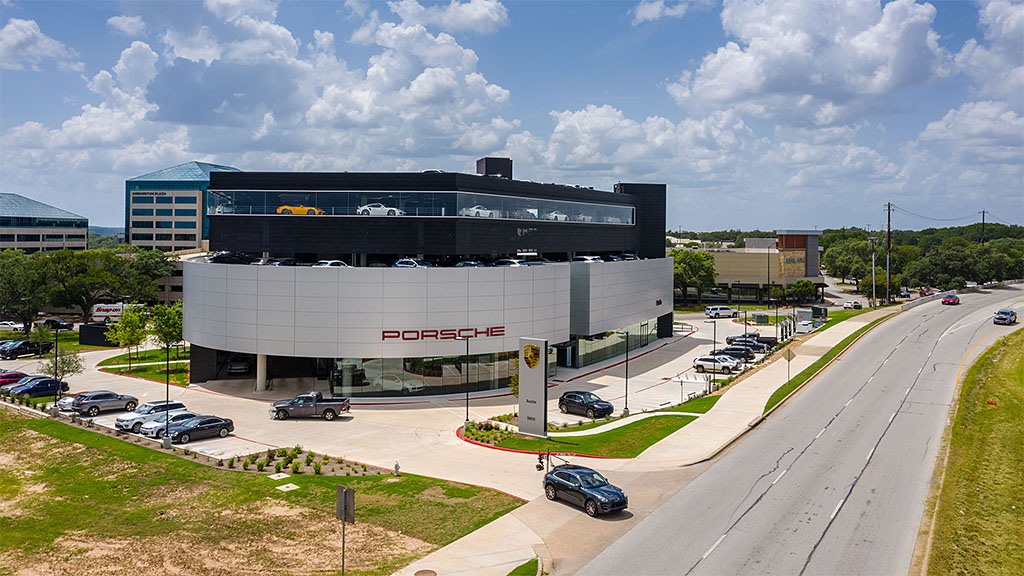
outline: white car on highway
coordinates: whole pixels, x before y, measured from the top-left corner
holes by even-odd
[[[474,205],[476,206],[462,208],[459,212],[459,216],[485,217],[488,218],[492,218],[496,215],[494,211],[481,205]]]
[[[362,215],[383,215],[387,216],[404,215],[407,213],[395,207],[390,207],[380,203],[372,203],[366,205],[360,206],[356,209],[356,213]]]
[[[741,372],[744,368],[743,361],[733,357],[724,355],[716,356],[702,356],[695,359],[693,364],[695,369],[698,373],[709,372],[720,372],[724,374],[729,374],[733,372]]]

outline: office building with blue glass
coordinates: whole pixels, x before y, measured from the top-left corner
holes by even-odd
[[[125,180],[125,237],[127,243],[145,248],[154,248],[166,251],[175,251],[201,248],[203,240],[208,237],[208,225],[205,207],[211,172],[240,172],[232,167],[194,161]]]

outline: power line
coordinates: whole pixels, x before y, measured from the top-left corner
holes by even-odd
[[[927,220],[938,221],[956,221],[969,219],[977,217],[977,212],[965,216],[953,218],[940,218],[920,215],[892,204],[892,208],[897,211],[908,215]]]
[[[990,212],[986,212],[988,218],[1009,226],[1017,226],[1017,224],[1013,224],[996,217]]]

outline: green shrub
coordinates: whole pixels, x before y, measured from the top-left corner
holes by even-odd
[[[221,459],[219,459],[216,464],[218,467],[222,467],[224,464],[223,460]]]
[[[329,463],[330,461],[330,457],[326,454],[325,453],[322,457],[322,461],[325,463]]]
[[[277,450],[276,455],[278,457],[282,457],[282,458],[288,455],[288,450],[284,448],[281,448]]]
[[[307,466],[311,465],[315,457],[313,453],[306,453],[305,463]]]
[[[314,473],[317,475],[320,475],[322,470],[321,464],[320,462],[316,462],[313,466]]]
[[[266,461],[269,462],[273,461],[275,457],[277,451],[273,449],[268,449],[266,452]]]
[[[267,462],[264,458],[256,462],[256,467],[259,472],[262,472],[267,464]]]
[[[304,453],[302,448],[301,445],[296,445],[291,451],[297,455]]]
[[[283,467],[283,462],[278,460],[275,464],[275,472],[280,473]]]
[[[251,463],[248,457],[242,462],[242,469],[244,470],[248,470]]]
[[[229,468],[233,468],[235,464],[235,457],[233,456],[228,459],[227,463],[227,467]]]
[[[300,462],[298,461],[294,461],[291,466],[291,470],[293,474],[300,474]]]

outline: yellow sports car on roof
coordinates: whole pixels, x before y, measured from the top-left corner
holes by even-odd
[[[295,206],[284,205],[278,207],[276,211],[279,214],[295,214],[318,215],[322,215],[326,212],[320,208],[301,206],[303,205]]]

